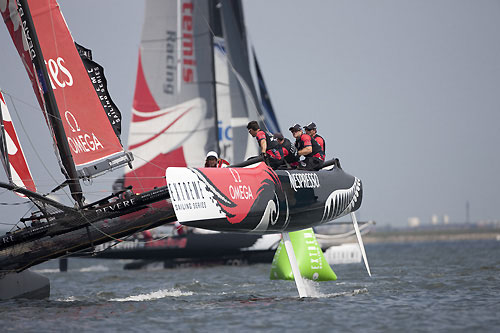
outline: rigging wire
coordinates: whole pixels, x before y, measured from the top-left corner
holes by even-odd
[[[41,157],[25,127],[22,119],[20,116],[18,109],[14,100],[22,101],[22,100],[7,92],[5,92],[5,95],[9,96],[22,129],[32,149],[35,153],[39,162],[41,163],[46,172],[49,176],[52,182],[48,183],[53,187],[55,183],[56,185],[60,183],[54,176],[47,165]],[[66,198],[72,201],[71,195],[66,188],[62,188]],[[32,109],[40,111],[40,108],[35,107],[29,103],[23,102],[25,104],[31,107]],[[53,116],[47,114],[42,111],[42,113],[49,117],[57,118],[57,119],[61,120],[61,117],[57,117]],[[57,149],[55,146],[56,156],[59,161],[59,165],[62,169],[59,157],[57,153]],[[38,178],[36,178],[36,183],[39,187],[41,184],[41,180]],[[102,142],[109,145],[111,143],[103,139]],[[90,132],[86,131],[82,129],[82,132],[89,134]],[[111,169],[104,172],[107,173],[115,170]],[[118,148],[123,149],[123,148],[120,144],[120,147],[114,146]],[[50,125],[48,130],[51,130]],[[88,185],[87,182],[83,184]]]
[[[28,204],[31,202],[27,201],[26,202],[10,203],[4,202],[0,202],[0,205],[7,206],[15,206]]]
[[[19,123],[32,149],[45,170],[52,180],[53,182],[57,184],[58,182],[46,164],[41,157],[32,140],[25,127],[21,117],[20,116],[18,110],[11,94],[7,93],[12,103],[12,105],[16,114],[17,118],[19,119]],[[70,194],[65,190],[64,189],[64,193],[70,198],[71,198]],[[25,103],[28,105],[30,104]],[[38,110],[40,110],[39,107]]]

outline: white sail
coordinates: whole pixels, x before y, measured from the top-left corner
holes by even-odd
[[[163,175],[168,166],[188,166],[199,167],[203,166],[206,152],[211,150],[218,151],[217,136],[217,127],[215,115],[215,96],[213,66],[213,47],[208,25],[209,9],[207,2],[184,0],[147,0],[139,56],[139,60],[131,123],[129,133],[129,148],[134,154],[133,170],[125,175],[125,186],[133,185],[135,191],[142,191],[166,184]]]
[[[0,150],[3,164],[10,182],[15,185],[36,192],[36,187],[30,171],[13,123],[2,93],[0,90],[0,120],[1,124],[0,137]]]
[[[258,147],[254,138],[249,135],[246,126],[253,119],[265,124],[253,80],[251,76],[249,51],[240,1],[215,3],[186,0],[147,0],[139,56],[139,60],[129,136],[128,148],[134,155],[133,170],[125,175],[125,186],[132,185],[137,192],[165,185],[164,175],[166,167],[177,166],[203,167],[207,151],[216,151],[223,158],[231,163],[241,162],[252,156],[258,155]]]

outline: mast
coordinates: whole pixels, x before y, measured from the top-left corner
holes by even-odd
[[[213,56],[211,60],[212,73],[212,77],[213,99],[215,130],[216,146],[216,150],[219,157],[221,156],[221,149],[220,145],[218,116],[217,99],[217,84],[215,74],[215,56]],[[212,52],[215,52],[214,47],[214,32],[214,27],[216,20],[217,10],[217,0],[210,0],[209,3],[209,23],[208,21],[209,29],[208,29],[210,36],[210,47]]]
[[[2,113],[0,109],[0,156],[2,160],[2,162],[6,171],[9,181],[10,183],[12,178],[11,176],[11,172],[9,166],[9,159],[8,152],[6,144],[5,131]],[[0,89],[0,99],[2,95],[1,90]],[[1,109],[1,104],[0,107]]]
[[[72,196],[79,206],[83,206],[83,200],[82,189],[78,179],[78,175],[76,169],[65,134],[59,111],[53,91],[50,86],[50,82],[40,46],[31,15],[27,0],[19,0],[18,4],[20,8],[19,13],[23,22],[24,31],[28,40],[27,44],[32,46],[30,51],[30,55],[36,71],[39,88],[42,90],[45,107],[55,138],[64,169],[63,173],[66,177]],[[31,38],[31,44],[29,41]]]

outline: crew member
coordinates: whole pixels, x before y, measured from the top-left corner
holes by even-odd
[[[311,138],[312,138],[317,141],[320,146],[321,146],[324,157],[323,156],[323,161],[325,160],[326,152],[326,144],[324,138],[318,134],[317,133],[317,128],[315,123],[313,122],[312,122],[305,126],[304,127],[304,128],[307,134],[311,136]],[[334,161],[336,166],[340,169],[342,169],[340,165],[340,162],[338,158],[335,158]]]
[[[218,158],[218,154],[214,151],[211,151],[207,153],[205,163],[205,167],[217,167]]]
[[[326,155],[325,141],[323,137],[318,134],[317,133],[316,123],[312,122],[305,126],[304,125],[304,129],[306,133],[307,134],[318,143],[321,147],[323,155],[323,162]]]
[[[290,166],[292,167],[296,167],[298,166],[298,162],[299,160],[297,155],[297,151],[294,145],[292,145],[291,141],[283,136],[283,134],[279,132],[273,134],[274,139],[281,145],[284,157],[284,161]]]
[[[295,145],[297,151],[297,155],[305,157],[304,161],[301,162],[299,166],[300,169],[311,170],[318,170],[322,168],[324,157],[320,145],[307,134],[303,134],[302,127],[298,124],[296,124],[289,128],[289,129],[296,140]]]
[[[271,134],[262,131],[256,121],[250,121],[247,126],[249,134],[256,138],[260,148],[262,154],[267,164],[273,168],[278,168],[283,162],[283,152],[281,147],[276,140],[272,138]]]
[[[215,167],[219,168],[228,166],[230,164],[227,161],[221,158],[221,159],[218,158],[218,154],[214,151],[211,151],[207,153],[205,163],[205,167]]]

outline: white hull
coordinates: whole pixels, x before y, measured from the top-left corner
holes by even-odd
[[[50,297],[50,282],[48,278],[39,274],[26,270],[20,273],[10,273],[0,277],[0,300],[5,300],[17,298],[34,299],[42,299]]]
[[[360,263],[362,260],[362,255],[358,244],[354,243],[348,243],[329,247],[324,253],[326,259],[329,265],[343,264],[356,263]]]

